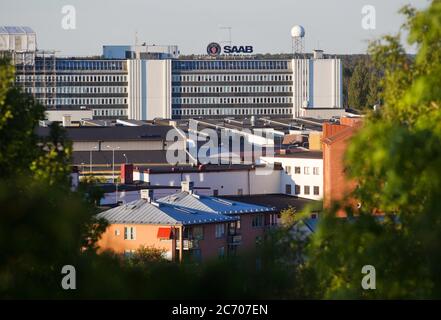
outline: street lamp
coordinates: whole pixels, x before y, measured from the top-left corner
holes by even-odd
[[[90,151],[90,174],[92,177],[92,152],[95,148],[96,151],[97,147],[98,146],[94,146]]]
[[[128,164],[128,159],[125,153],[123,154],[124,158],[125,156],[126,164]]]
[[[111,149],[112,149],[112,168],[113,174],[112,172],[113,178],[113,183],[115,184],[116,190],[116,195],[115,193],[116,201],[116,205],[118,202],[118,185],[119,184],[115,183],[115,160],[114,156],[115,154],[115,150],[117,150],[121,148],[119,147],[112,147],[108,145],[107,144],[106,148]]]

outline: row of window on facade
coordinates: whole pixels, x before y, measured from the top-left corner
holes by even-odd
[[[236,75],[216,74],[208,74],[204,75],[172,75],[172,81],[175,82],[231,82],[231,81],[238,82],[246,82],[246,81],[250,82],[265,81],[269,82],[280,81],[292,81],[292,74],[244,74]]]
[[[127,109],[93,109],[93,116],[127,116]]]
[[[44,105],[78,105],[82,106],[99,105],[122,105],[127,104],[127,98],[38,98],[37,100]]]
[[[177,116],[194,116],[217,115],[292,115],[292,108],[223,108],[182,108],[182,109],[174,107],[172,110],[172,115]]]
[[[305,195],[306,196],[311,195],[311,186],[307,185],[304,185],[303,188],[303,194],[302,194],[301,189],[302,189],[300,185],[295,185],[294,188],[294,195]],[[285,193],[289,195],[293,194],[292,193],[292,185],[290,184],[286,184],[285,187]],[[313,195],[317,196],[320,195],[320,187],[318,186],[313,186],[313,191],[312,189]]]
[[[59,70],[112,70],[126,70],[126,61],[120,60],[70,60],[56,59],[56,69]],[[36,67],[40,69],[44,67],[42,63],[46,63],[46,65],[51,65],[52,61],[47,59],[39,58],[36,61]]]
[[[16,75],[16,82],[56,82],[60,83],[63,82],[127,82],[127,75]]]
[[[292,103],[292,97],[281,96],[277,97],[191,97],[187,98],[177,97],[172,98],[172,103],[175,104],[251,104],[278,103],[282,103],[286,104],[288,103]]]
[[[183,239],[190,240],[203,240],[205,231],[203,225],[197,225],[185,228],[184,233]],[[224,238],[227,234],[227,228],[228,224],[223,223],[215,224],[215,233],[214,235],[216,239]],[[124,226],[124,240],[136,240],[136,226]],[[251,226],[254,228],[259,228],[264,226],[265,222],[264,215],[262,214],[255,214],[251,220]],[[230,234],[236,232],[240,231],[241,227],[241,223],[239,219],[238,221],[234,222],[229,225],[230,229],[235,231],[230,231]],[[115,229],[115,236],[121,235],[119,229]]]
[[[295,166],[294,168],[294,172],[292,172],[292,170],[291,166],[285,166],[285,173],[289,175],[293,174],[291,173],[297,174],[301,174],[302,172],[301,167],[299,166]],[[303,174],[307,175],[311,174],[310,167],[306,166],[304,167],[303,168]],[[319,175],[320,173],[320,168],[318,167],[313,167],[312,174],[315,175]]]
[[[238,60],[202,60],[198,61],[192,60],[177,60],[173,61],[172,68],[175,70],[251,70],[255,69],[264,70],[284,70],[288,69],[288,61],[284,60],[248,60],[244,61]]]
[[[32,93],[43,93],[76,94],[101,93],[111,93],[118,94],[127,93],[127,87],[123,86],[59,86],[55,87],[25,87],[25,92]]]
[[[255,93],[260,92],[264,93],[275,92],[292,92],[292,86],[277,86],[272,86],[172,86],[172,93]]]

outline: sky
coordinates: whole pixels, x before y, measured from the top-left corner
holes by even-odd
[[[66,0],[0,0],[0,25],[22,25],[29,26],[36,31],[38,48],[48,50],[58,50],[60,55],[99,55],[102,51],[102,44],[134,44],[137,33],[138,43],[158,44],[173,44],[178,45],[182,54],[205,54],[207,43],[229,41],[228,30],[221,27],[231,27],[231,38],[233,45],[252,45],[255,53],[291,53],[291,27],[299,23],[306,29],[305,44],[305,51],[309,52],[315,49],[322,49],[327,53],[342,54],[365,53],[368,41],[386,34],[395,34],[404,20],[398,11],[404,4],[410,4],[420,9],[428,6],[430,0]],[[66,5],[72,5],[75,9],[75,29],[63,29],[62,22],[64,15],[61,8]],[[375,29],[365,29],[362,25],[363,14],[361,9],[367,5],[375,7]]]

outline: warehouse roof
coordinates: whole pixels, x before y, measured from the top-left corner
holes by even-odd
[[[69,127],[65,128],[68,138],[73,141],[86,141],[109,140],[115,140],[119,141],[128,140],[154,140],[165,139],[168,132],[173,127],[169,126],[145,125],[143,126],[123,126],[101,127]],[[45,137],[49,136],[50,128],[46,127],[38,127],[36,133],[40,136]]]
[[[228,222],[237,220],[237,218],[212,212],[202,211],[204,210],[191,209],[160,203],[152,203],[144,199],[140,199],[105,211],[98,214],[97,217],[106,219],[109,223],[153,224],[166,225],[186,225]]]
[[[138,165],[167,165],[168,163],[166,155],[168,151],[164,150],[150,150],[146,151],[142,150],[115,150],[115,164],[119,165],[128,161],[133,164]],[[112,166],[113,152],[109,150],[99,151],[92,150],[92,161],[94,166],[103,165]],[[89,166],[90,162],[90,151],[74,151],[72,154],[72,160],[73,164],[79,166],[83,163]]]
[[[253,170],[260,169],[265,170],[265,165],[239,164],[205,164],[197,166],[189,165],[174,165],[152,166],[147,165],[145,166],[138,166],[134,171],[153,173],[157,174],[168,173],[180,173],[203,172],[217,172],[236,171]],[[271,170],[282,170],[280,167],[276,167]]]
[[[182,191],[178,193],[161,198],[157,200],[160,203],[164,203],[193,210],[199,210],[228,215],[237,215],[249,213],[273,212],[275,208],[264,206],[223,199],[215,197],[202,195],[197,195],[191,192]]]

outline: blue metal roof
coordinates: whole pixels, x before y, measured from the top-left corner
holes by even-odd
[[[274,211],[274,208],[258,205],[229,200],[221,199],[222,198],[194,194],[186,192],[180,192],[175,194],[164,197],[157,200],[160,203],[164,203],[189,209],[193,209],[227,215],[236,215],[254,213],[270,212]]]
[[[237,220],[237,218],[212,212],[206,212],[202,210],[193,209],[189,209],[162,203],[151,203],[143,198],[105,211],[97,215],[97,217],[106,219],[110,223],[143,224],[176,225],[187,225],[212,223],[229,222]]]

